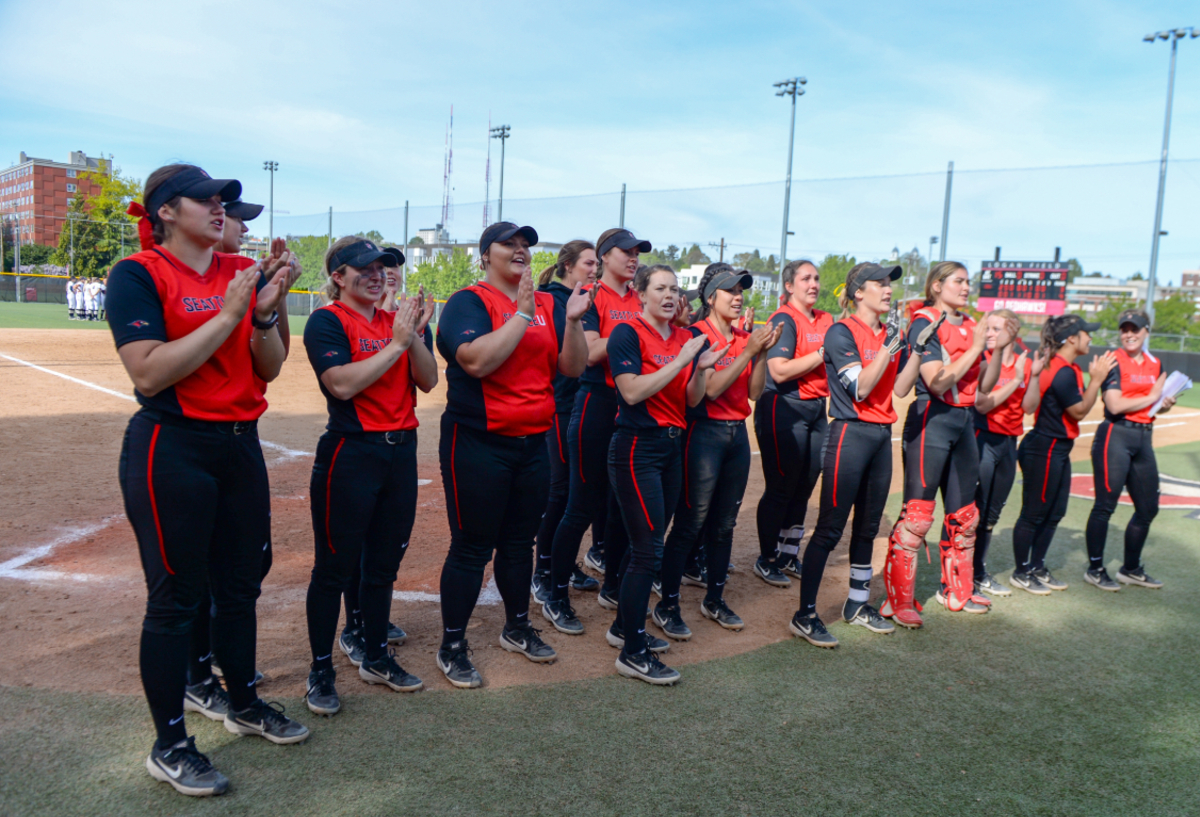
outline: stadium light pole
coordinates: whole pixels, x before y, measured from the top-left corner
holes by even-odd
[[[270,172],[270,187],[269,210],[269,230],[268,253],[270,253],[270,247],[273,242],[273,179],[274,173],[278,168],[278,162],[274,161],[265,161],[263,167]]]
[[[1193,38],[1200,36],[1200,32],[1193,27],[1169,30],[1147,35],[1143,38],[1144,42],[1153,43],[1160,39],[1170,41],[1171,46],[1166,108],[1155,216],[1148,276],[1146,310],[1153,326],[1155,316],[1154,309],[1154,298],[1156,283],[1156,272],[1160,238],[1163,233],[1161,227],[1167,167],[1177,46],[1178,41],[1189,35]]]
[[[796,77],[772,84],[777,90],[775,95],[778,97],[791,96],[791,123],[788,148],[787,174],[785,184],[785,191],[779,272],[780,278],[780,294],[783,295],[783,269],[786,263],[786,252],[789,222],[789,215],[793,158],[796,103],[796,98],[805,93],[806,77]]]
[[[509,138],[511,129],[509,125],[503,125],[491,128],[490,132],[491,138],[498,139],[501,141],[501,162],[497,221],[502,221],[503,205],[504,170],[505,160],[505,147],[507,139]]]

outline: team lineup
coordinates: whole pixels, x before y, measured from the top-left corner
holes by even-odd
[[[759,553],[751,571],[769,587],[799,586],[799,610],[780,626],[818,648],[839,645],[816,611],[822,575],[848,524],[850,576],[841,618],[878,635],[923,627],[915,576],[941,501],[938,602],[952,613],[986,614],[1015,588],[1038,596],[1068,589],[1045,565],[1070,492],[1070,453],[1082,419],[1100,399],[1105,415],[1091,443],[1096,499],[1087,523],[1088,583],[1101,591],[1160,586],[1140,561],[1159,498],[1153,418],[1172,407],[1161,364],[1148,350],[1149,318],[1137,309],[1121,314],[1119,347],[1080,366],[1098,326],[1071,315],[1047,319],[1036,352],[1022,348],[1018,316],[1001,309],[976,322],[969,313],[969,272],[955,261],[934,264],[905,326],[892,290],[901,267],[859,263],[839,282],[823,282],[811,261],[793,261],[783,268],[783,301],[761,327],[744,303],[754,278],[726,263],[709,264],[695,291],[681,292],[674,268],[639,264],[652,245],[622,228],[563,245],[556,264],[536,277],[530,266],[536,230],[501,221],[485,229],[478,245],[482,280],[451,295],[432,330],[433,298],[398,291],[404,253],[353,235],[334,241],[325,256],[325,302],[307,319],[302,342],[328,410],[309,485],[315,558],[305,604],[312,662],[304,696],[311,712],[334,716],[342,707],[332,653],[344,651],[364,682],[412,693],[425,684],[398,663],[395,649],[408,635],[389,619],[393,589],[417,517],[417,395],[436,388],[442,366],[448,391],[437,444],[451,542],[440,576],[442,636],[435,663],[453,687],[481,687],[466,633],[489,565],[505,612],[498,645],[537,664],[558,658],[532,620],[539,617],[562,636],[587,636],[570,591],[591,593],[614,617],[604,634],[619,674],[655,685],[675,685],[682,675],[666,662],[672,641],[688,641],[699,618],[732,632],[748,626],[723,598],[735,530],[753,462],[747,423],[752,418],[765,487],[755,509]],[[269,388],[291,350],[283,300],[301,270],[280,238],[260,263],[237,254],[246,225],[263,207],[240,201],[241,185],[188,165],[169,165],[151,173],[136,204],[142,251],[116,264],[102,289],[69,305],[83,319],[106,317],[141,407],[128,424],[120,458],[120,483],[149,588],[140,652],[141,677],[157,735],[146,770],[184,795],[220,795],[229,785],[185,730],[185,709],[280,745],[305,741],[311,731],[256,693],[256,603],[271,565],[270,493],[257,427]],[[872,557],[893,475],[894,401],[916,391],[902,424],[903,508],[888,537],[882,600],[871,600]],[[1007,585],[987,570],[988,547],[1020,467],[1021,510],[1013,534],[1015,569]],[[1110,577],[1104,551],[1111,516],[1124,489],[1134,502],[1121,567]],[[823,288],[837,286],[841,317],[814,308]],[[697,610],[685,610],[679,598],[684,583],[705,589]],[[817,482],[821,482],[817,520],[805,520]]]

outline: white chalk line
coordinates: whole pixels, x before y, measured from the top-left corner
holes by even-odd
[[[420,591],[393,591],[394,600],[413,602],[427,602],[440,603],[440,594]],[[503,603],[493,576],[482,589],[477,602],[478,605],[492,606]]]
[[[0,579],[6,578],[27,581],[56,580],[90,581],[98,577],[92,575],[26,567],[30,563],[43,559],[50,555],[56,548],[79,541],[108,527],[115,522],[125,518],[124,513],[104,519],[99,523],[70,529],[55,539],[47,543],[30,549],[15,557],[0,563]]]

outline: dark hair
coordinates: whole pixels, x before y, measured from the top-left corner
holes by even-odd
[[[808,265],[819,271],[819,269],[815,263],[808,259],[799,259],[788,263],[783,269],[782,274],[782,281],[785,286],[789,284],[793,283],[794,278],[800,267]]]
[[[735,273],[736,271],[729,263],[717,262],[707,266],[697,286],[701,303],[699,309],[693,314],[692,319],[693,324],[708,317],[711,311],[708,301],[704,296],[705,288],[718,273],[725,272]]]
[[[868,262],[864,262],[855,265],[847,272],[844,289],[838,297],[838,303],[842,307],[843,311],[841,316],[843,319],[849,316],[856,307],[851,289],[856,290],[861,287],[856,286],[858,277],[862,270],[870,266],[876,266]]]
[[[589,250],[595,250],[595,246],[591,242],[581,239],[570,241],[563,245],[558,254],[556,263],[542,270],[537,279],[538,286],[546,286],[553,278],[564,279],[568,270],[578,262],[584,251]]]
[[[672,267],[665,264],[656,264],[652,265],[640,265],[633,279],[633,288],[640,293],[645,293],[652,275],[657,272],[668,272],[677,277],[677,271]]]
[[[612,228],[603,232],[599,237],[595,245],[597,249],[598,259],[598,268],[597,275],[603,275],[603,258],[599,257],[598,248],[603,245],[606,240],[613,235],[624,231],[624,228]]]
[[[1057,332],[1077,318],[1073,314],[1048,317],[1042,328],[1040,339],[1041,345],[1039,351],[1045,350],[1047,363],[1049,362],[1049,358],[1056,354],[1064,344],[1054,338]]]
[[[164,183],[181,172],[191,169],[200,169],[193,165],[182,163],[178,163],[159,167],[148,176],[144,185],[143,205],[147,210],[147,216],[152,226],[155,244],[162,244],[167,236],[166,224],[159,219],[157,212],[149,212],[148,205],[155,191]],[[173,209],[178,206],[182,197],[177,195],[164,203]]]
[[[932,288],[934,283],[943,282],[958,270],[968,271],[964,265],[955,261],[944,261],[936,264],[929,270],[925,287],[925,306],[933,306],[935,298]]]

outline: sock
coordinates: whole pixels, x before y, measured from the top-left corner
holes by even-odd
[[[483,582],[483,573],[460,568],[448,562],[443,568],[440,583],[441,605],[443,624],[442,647],[447,646],[451,643],[465,638],[465,630],[477,601]]]
[[[640,574],[626,574],[622,582],[620,600],[620,610],[622,621],[630,623],[622,628],[625,641],[624,651],[626,655],[638,655],[646,649],[645,628],[645,614],[653,581],[652,575]]]
[[[852,564],[850,570],[849,592],[846,606],[854,613],[869,601],[869,588],[873,573],[871,564],[861,565]]]
[[[193,622],[190,640],[187,680],[188,685],[195,685],[206,681],[212,677],[211,666],[212,653],[211,648],[211,618],[209,605],[202,604],[201,609]]]
[[[225,685],[234,709],[240,711],[248,707],[258,699],[254,681],[255,673],[257,622],[255,611],[251,609],[231,616],[216,615],[212,623],[212,643],[225,677]]]
[[[361,613],[366,658],[371,661],[380,660],[387,652],[387,627],[392,597],[392,589],[390,585],[368,585],[363,588],[360,600],[363,609]]]
[[[142,682],[157,734],[157,747],[165,749],[187,738],[183,706],[190,639],[188,635],[169,635],[142,630],[139,661]]]

